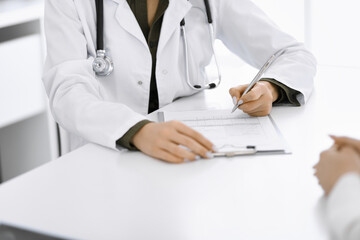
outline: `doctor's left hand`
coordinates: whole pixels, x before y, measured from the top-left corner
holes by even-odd
[[[263,81],[258,81],[255,85],[248,93],[243,96],[242,95],[246,88],[247,88],[248,84],[235,87],[231,88],[229,91],[235,105],[239,100],[244,102],[239,107],[242,111],[252,116],[263,116],[268,115],[271,111],[272,107],[272,103],[277,100],[279,94],[278,90],[276,86],[269,82]]]
[[[157,123],[153,122],[147,124],[143,127],[133,136],[132,142],[138,149],[148,155],[168,162],[177,163],[181,163],[187,160],[192,161],[201,158],[212,158],[213,144],[199,133],[182,123],[177,121],[169,121],[171,122]]]

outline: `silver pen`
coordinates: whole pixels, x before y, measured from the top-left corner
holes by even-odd
[[[288,47],[284,48],[283,48],[274,53],[268,60],[261,68],[254,78],[243,93],[242,96],[248,93],[253,87],[260,79],[263,74],[270,66],[275,60],[285,52]],[[243,103],[242,101],[238,101],[236,105],[233,108],[231,113],[232,113]]]

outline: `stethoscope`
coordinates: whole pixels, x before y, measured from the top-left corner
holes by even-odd
[[[114,67],[112,59],[108,56],[104,47],[104,17],[103,0],[95,0],[96,8],[96,15],[97,21],[96,25],[97,29],[97,45],[96,56],[93,62],[92,66],[94,71],[96,75],[101,76],[106,76],[110,75],[113,71]]]
[[[104,47],[104,13],[103,0],[95,0],[96,8],[96,13],[97,21],[96,25],[97,29],[97,45],[96,56],[93,62],[92,66],[94,71],[96,75],[101,76],[108,76],[113,72],[114,68],[113,61],[108,55]],[[211,83],[204,86],[191,84],[190,79],[189,67],[188,48],[186,33],[185,24],[185,18],[180,23],[180,30],[183,37],[184,50],[185,66],[186,81],[189,87],[193,89],[198,91],[206,89],[212,89],[217,87],[221,82],[221,75],[219,66],[217,58],[215,53],[214,42],[214,36],[213,23],[211,11],[210,6],[208,0],[204,0],[209,29],[210,38],[210,42],[218,74],[218,79],[217,83]]]

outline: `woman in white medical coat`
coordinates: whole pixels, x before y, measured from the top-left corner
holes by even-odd
[[[55,120],[71,134],[71,149],[76,148],[88,142],[92,142],[115,149],[124,147],[138,149],[151,156],[170,162],[181,162],[186,159],[209,158],[213,149],[212,143],[198,133],[178,122],[155,123],[146,121],[146,114],[171,102],[180,97],[197,93],[186,82],[183,36],[180,31],[180,22],[185,18],[187,31],[189,58],[189,73],[192,84],[205,85],[204,67],[209,63],[213,53],[206,14],[204,0],[149,0],[145,1],[127,0],[104,0],[104,43],[114,63],[114,72],[106,77],[97,76],[93,71],[92,64],[96,55],[96,11],[95,0],[46,0],[45,27],[47,42],[47,57],[43,79]],[[271,55],[281,48],[288,47],[286,53],[280,57],[265,74],[263,81],[258,82],[248,94],[241,96],[247,86],[238,86],[229,90],[234,101],[243,100],[244,104],[240,108],[245,112],[256,116],[269,114],[273,103],[285,102],[297,105],[305,104],[311,94],[316,67],[315,59],[304,47],[293,38],[279,29],[268,17],[249,0],[209,0],[213,21],[215,39],[220,39],[229,49],[255,68],[261,67]],[[151,42],[151,35],[157,26],[159,34],[157,41]],[[148,30],[144,24],[144,11],[147,18]],[[154,90],[157,97],[150,96]],[[187,150],[179,145],[187,146]]]

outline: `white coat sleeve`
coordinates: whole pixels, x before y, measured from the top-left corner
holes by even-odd
[[[330,227],[331,231],[336,235],[337,239],[346,240],[356,240],[360,239],[360,176],[355,173],[348,173],[341,177],[336,184],[330,193],[326,203],[326,213]]]
[[[254,67],[259,69],[268,59],[273,54],[278,50],[285,47],[289,47],[289,50],[283,55],[278,58],[266,72],[263,77],[275,79],[288,87],[301,92],[296,97],[301,104],[304,104],[310,96],[313,88],[313,81],[316,71],[316,61],[314,57],[304,46],[295,39],[282,31],[255,4],[248,0],[215,0],[213,5],[216,6],[213,13],[216,13],[215,31],[219,39],[233,52],[249,64]]]
[[[146,117],[136,113],[123,104],[114,102],[105,101],[101,95],[100,86],[92,69],[92,65],[93,57],[89,57],[87,49],[87,43],[82,25],[76,10],[73,0],[45,0],[45,29],[47,44],[47,57],[44,71],[43,80],[49,99],[50,108],[55,119],[64,129],[83,138],[87,141],[96,143],[111,148],[116,149],[116,140],[124,134],[135,124]]]

